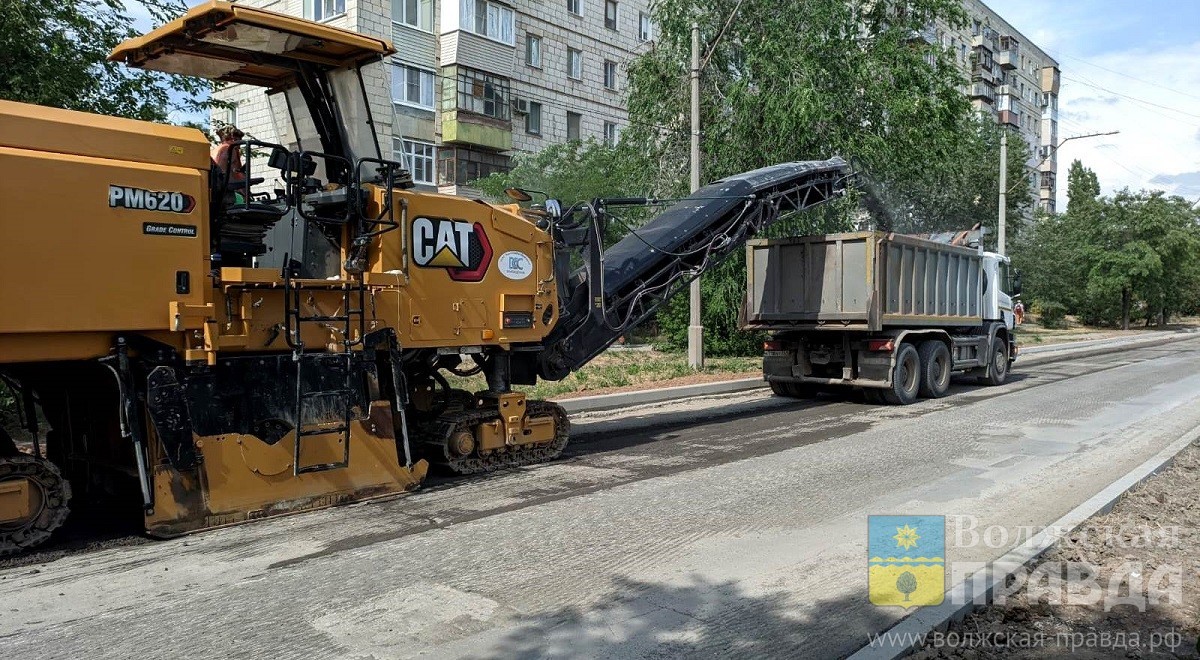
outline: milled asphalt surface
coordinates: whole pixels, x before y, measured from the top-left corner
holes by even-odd
[[[239,658],[564,657],[845,656],[902,615],[869,605],[866,596],[866,515],[874,514],[976,515],[980,529],[992,524],[1011,530],[1049,523],[1200,424],[1200,338],[1030,367],[997,389],[958,384],[952,397],[903,408],[872,407],[850,399],[797,402],[772,398],[763,391],[575,416],[575,441],[562,461],[481,479],[441,480],[416,495],[267,521],[176,540],[71,555],[50,563],[0,570],[0,656],[18,658],[234,657]],[[1013,535],[1002,547],[958,547],[949,534],[949,561],[989,561],[1021,541]]]

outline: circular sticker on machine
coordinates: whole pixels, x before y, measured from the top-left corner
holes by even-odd
[[[501,273],[506,277],[513,280],[522,280],[533,274],[533,264],[531,259],[524,253],[517,251],[509,251],[502,254],[499,259],[498,266]]]

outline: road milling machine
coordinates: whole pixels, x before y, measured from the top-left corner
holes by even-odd
[[[0,101],[0,374],[18,400],[30,447],[0,434],[0,555],[42,543],[66,518],[71,495],[141,519],[148,534],[161,537],[410,490],[420,484],[430,463],[466,474],[554,459],[568,442],[569,423],[561,406],[528,399],[513,387],[564,377],[596,356],[678,290],[780,216],[837,197],[848,169],[841,159],[780,165],[721,180],[678,202],[606,251],[600,244],[612,207],[651,203],[637,198],[499,205],[414,190],[409,172],[379,146],[364,76],[395,51],[382,40],[259,9],[214,0],[114,50],[110,59],[135,67],[263,88],[276,128],[272,141],[245,139],[230,150],[246,162],[241,176],[210,161],[210,145],[199,130]],[[454,390],[445,374],[485,376],[484,391]]]

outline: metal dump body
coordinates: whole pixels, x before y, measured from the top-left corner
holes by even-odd
[[[975,249],[948,245],[910,236],[875,231],[749,241],[747,248],[747,301],[744,326],[751,329],[831,328],[879,331],[886,327],[979,326],[982,322],[983,292],[981,254]]]

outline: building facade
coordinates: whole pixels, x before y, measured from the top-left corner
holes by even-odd
[[[654,36],[646,0],[250,0],[248,4],[391,40],[398,52],[383,66],[363,70],[380,143],[391,147],[393,158],[407,165],[418,187],[453,194],[475,194],[468,184],[484,175],[509,169],[514,153],[538,151],[548,145],[572,139],[616,141],[629,118],[625,106],[626,64],[648,47]],[[278,141],[281,108],[272,108],[261,89],[230,86],[216,95],[237,105],[234,111],[215,111],[214,120],[238,124],[247,134],[268,142]]]
[[[1029,144],[1031,157],[1027,166],[1036,209],[1052,213],[1056,211],[1055,204],[1057,187],[1058,101],[1061,68],[1057,62],[980,0],[962,0],[968,19],[966,26],[958,30],[942,23],[931,27],[925,37],[949,49],[968,81],[966,92],[976,110],[996,120],[998,124],[1012,130]]]

